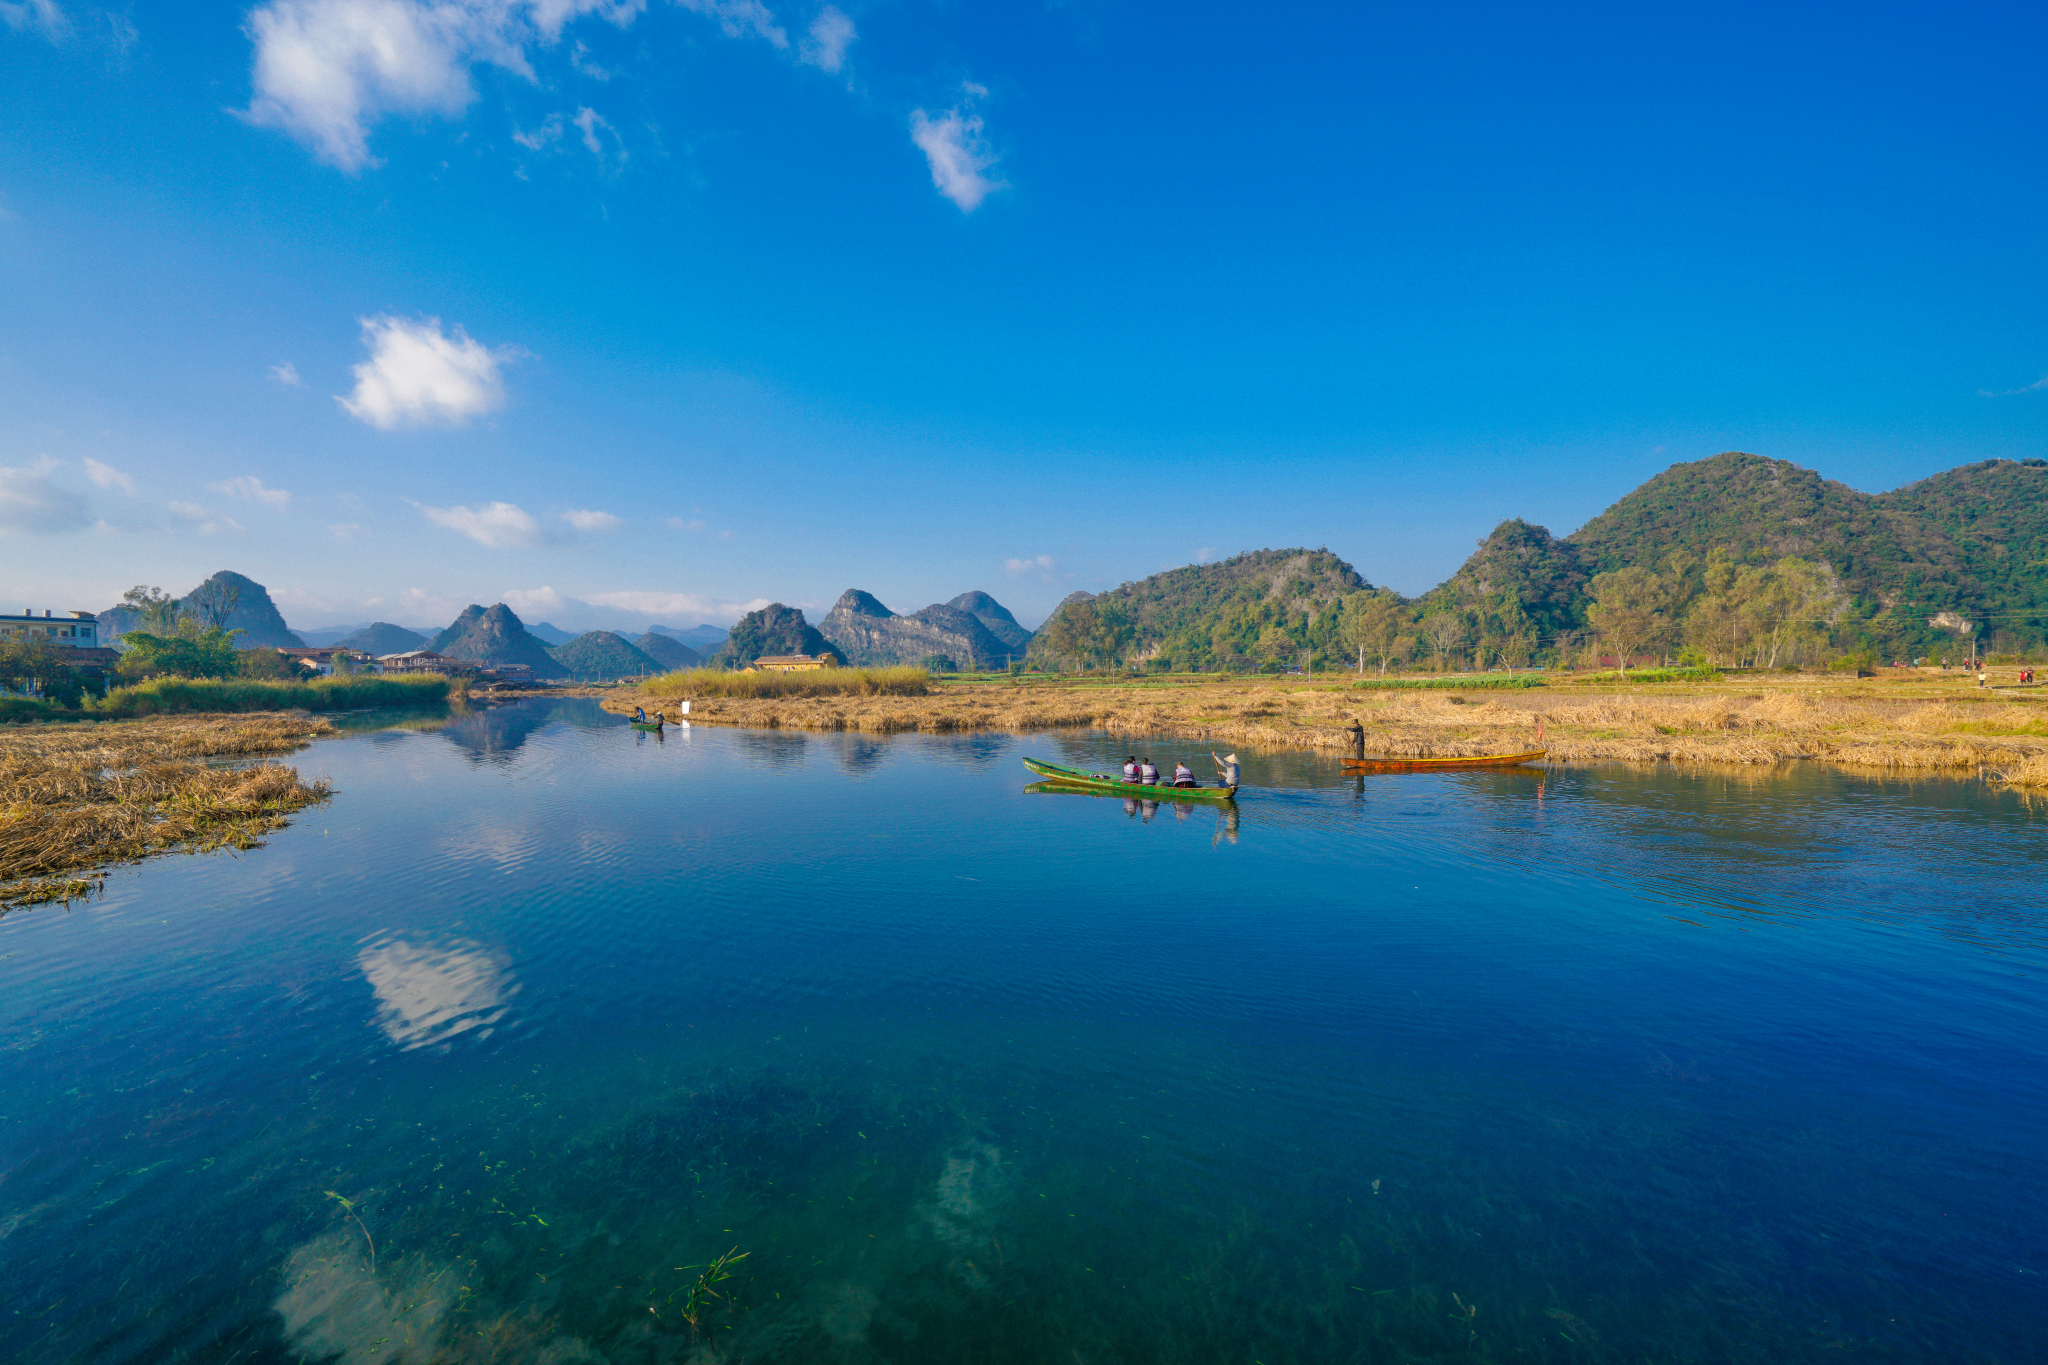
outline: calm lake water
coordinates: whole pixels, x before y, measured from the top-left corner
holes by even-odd
[[[0,1359],[11,1361],[1057,1362],[1164,1361],[2040,1361],[2048,1321],[2048,816],[1977,783],[1886,783],[1822,771],[1752,777],[1622,768],[1340,778],[1331,759],[1249,753],[1238,815],[1027,792],[1020,754],[1107,766],[1130,742],[1083,736],[865,737],[701,729],[655,738],[575,700],[324,742],[293,760],[337,794],[245,857],[168,858],[112,876],[103,901],[0,918]],[[726,1309],[683,1321],[695,1265],[741,1249]]]

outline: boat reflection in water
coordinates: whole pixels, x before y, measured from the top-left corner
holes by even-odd
[[[1061,795],[1120,802],[1125,816],[1148,823],[1159,814],[1162,805],[1170,806],[1176,821],[1187,821],[1197,808],[1188,801],[1171,799],[1174,789],[1164,787],[1147,789],[1159,792],[1163,798],[1091,790],[1053,782],[1039,782],[1027,785],[1023,790],[1028,793]],[[1240,821],[1240,809],[1235,801],[1213,802],[1203,803],[1216,810],[1218,816],[1215,842],[1237,843]]]

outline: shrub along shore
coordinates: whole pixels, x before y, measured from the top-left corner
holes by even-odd
[[[1554,762],[1630,761],[1754,766],[1804,760],[1901,773],[2009,775],[2014,785],[2048,785],[2048,688],[2019,687],[2009,667],[1979,690],[1973,675],[1902,669],[1877,678],[1772,674],[1637,683],[1550,674],[1542,687],[1493,691],[1486,676],[1424,688],[1374,687],[1374,680],[1336,674],[1329,682],[1194,675],[1128,678],[1080,676],[935,682],[924,694],[738,695],[691,688],[692,673],[654,679],[638,691],[609,694],[606,709],[629,712],[637,705],[675,715],[687,699],[692,722],[748,727],[879,733],[1089,729],[1341,754],[1351,743],[1344,729],[1354,717],[1366,727],[1368,753],[1418,757],[1471,756],[1543,747]],[[712,674],[730,680],[778,675]]]
[[[253,848],[269,832],[286,824],[288,814],[329,796],[327,783],[303,783],[295,769],[271,762],[225,765],[219,760],[256,758],[292,751],[335,729],[327,720],[300,714],[261,714],[235,717],[158,715],[132,722],[0,727],[0,914],[10,907],[83,896],[95,885],[84,873],[162,853]]]
[[[110,690],[104,698],[87,698],[75,710],[28,698],[0,698],[0,722],[129,719],[155,715],[302,711],[315,712],[378,708],[402,708],[436,705],[466,692],[466,681],[431,675],[390,677],[356,675],[329,677],[302,682],[255,679],[190,679],[164,676]]]

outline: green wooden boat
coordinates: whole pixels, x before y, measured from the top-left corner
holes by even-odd
[[[629,721],[629,726],[635,730],[660,732],[663,728],[662,723],[651,721],[647,722]]]
[[[1144,800],[1192,801],[1219,804],[1233,801],[1238,788],[1234,786],[1183,788],[1160,784],[1144,784],[1126,781],[1121,776],[1090,773],[1053,764],[1027,757],[1022,760],[1026,767],[1048,781],[1066,788],[1108,795],[1115,795]]]

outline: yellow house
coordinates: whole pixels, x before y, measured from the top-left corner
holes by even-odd
[[[838,666],[840,661],[829,652],[814,656],[808,655],[764,656],[757,658],[746,671],[770,671],[783,673],[814,670]]]

